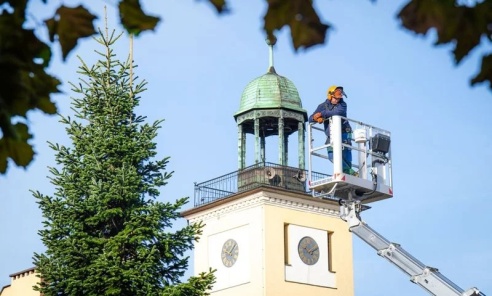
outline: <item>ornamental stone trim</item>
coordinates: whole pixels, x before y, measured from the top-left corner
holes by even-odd
[[[297,112],[289,110],[281,109],[260,109],[258,110],[253,110],[238,116],[236,119],[237,124],[239,125],[248,120],[253,120],[257,118],[268,117],[274,117],[279,118],[281,117],[294,119],[300,122],[305,122],[305,113]]]
[[[194,218],[189,219],[190,223],[195,223],[200,221],[204,222],[210,219],[215,219],[223,215],[257,206],[266,205],[278,206],[278,207],[301,211],[310,213],[314,213],[336,217],[339,217],[340,211],[332,209],[333,205],[327,204],[318,204],[317,200],[313,198],[313,202],[306,200],[301,200],[286,196],[267,196],[264,192],[260,192],[251,196],[232,203],[221,206],[221,207],[206,211],[204,213],[196,215]]]

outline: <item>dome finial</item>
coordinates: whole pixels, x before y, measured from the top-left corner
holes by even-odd
[[[269,67],[268,72],[272,73],[276,73],[274,67],[273,48],[273,47],[276,43],[277,39],[276,38],[272,33],[268,38],[267,36],[266,42],[269,47]]]

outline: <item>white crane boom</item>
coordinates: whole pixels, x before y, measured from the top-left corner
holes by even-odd
[[[385,258],[395,265],[408,275],[410,276],[410,281],[420,286],[433,295],[444,296],[486,296],[475,287],[465,291],[443,275],[435,268],[427,266],[407,252],[398,243],[392,243],[361,220],[359,214],[361,207],[360,203],[356,200],[340,200],[340,217],[344,220],[348,222],[350,231],[352,232],[376,250],[378,255]]]

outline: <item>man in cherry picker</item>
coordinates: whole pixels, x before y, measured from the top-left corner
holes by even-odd
[[[344,96],[347,97],[342,86],[335,86],[330,86],[327,92],[327,99],[317,107],[313,114],[309,118],[309,122],[311,123],[315,122],[324,124],[324,128],[327,138],[326,143],[330,143],[330,134],[329,119],[331,116],[338,115],[343,117],[347,117],[347,105],[343,98]],[[342,151],[342,157],[343,161],[342,166],[344,174],[358,175],[352,168],[352,157],[351,150],[345,147]],[[342,142],[345,144],[351,145],[351,137],[352,129],[348,120],[342,119]],[[328,157],[330,161],[333,161],[333,151],[332,147],[328,147]]]

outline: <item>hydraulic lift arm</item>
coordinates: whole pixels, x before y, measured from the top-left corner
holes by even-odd
[[[349,224],[349,230],[355,234],[376,250],[377,254],[387,259],[408,275],[410,276],[410,281],[420,286],[433,295],[444,296],[452,296],[456,295],[465,296],[486,296],[475,287],[465,291],[441,274],[436,268],[430,267],[425,265],[403,249],[399,244],[389,242],[388,240],[374,230],[361,220],[359,215],[362,206],[358,200],[348,200],[340,200],[340,217]]]

